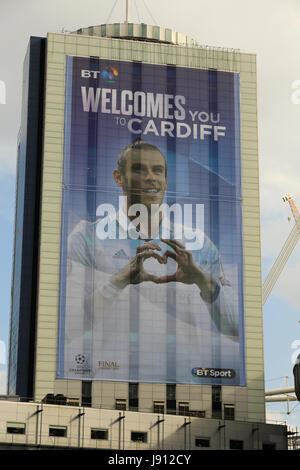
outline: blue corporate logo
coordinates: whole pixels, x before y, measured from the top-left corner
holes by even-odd
[[[116,68],[107,66],[106,68],[101,71],[101,78],[105,80],[108,83],[113,84],[117,78],[119,74],[118,70]]]

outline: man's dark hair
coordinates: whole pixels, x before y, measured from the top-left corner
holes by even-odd
[[[137,138],[130,144],[123,149],[121,151],[118,156],[117,164],[118,166],[118,170],[124,175],[125,175],[126,167],[126,163],[127,155],[130,151],[135,150],[156,151],[158,151],[163,157],[165,161],[165,175],[167,175],[167,167],[165,158],[157,146],[148,143],[139,138]]]

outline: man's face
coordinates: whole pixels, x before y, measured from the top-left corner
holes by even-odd
[[[126,159],[126,165],[125,174],[122,174],[119,170],[115,170],[114,175],[116,183],[123,188],[123,192],[128,198],[128,203],[131,205],[137,203],[144,204],[147,208],[154,204],[162,204],[167,185],[166,174],[166,165],[164,157],[159,151],[145,150],[133,150],[128,152]]]

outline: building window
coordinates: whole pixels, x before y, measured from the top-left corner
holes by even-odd
[[[82,381],[82,400],[81,402],[82,406],[87,407],[91,407],[92,401],[92,396],[91,398],[92,392],[92,382],[90,381]]]
[[[206,414],[206,411],[204,410],[190,410],[189,412],[189,416],[192,417],[205,418]]]
[[[129,410],[134,411],[138,411],[138,383],[130,383],[129,386]]]
[[[125,411],[127,407],[126,402],[126,400],[124,399],[116,399],[115,404],[116,411],[117,410],[121,410]]]
[[[147,441],[147,433],[145,432],[131,432],[131,441],[136,442],[141,442],[146,443]]]
[[[120,36],[120,23],[116,23],[115,25],[114,23],[114,36]]]
[[[142,37],[147,37],[147,25],[142,23],[141,26],[141,33]]]
[[[176,414],[176,384],[167,384],[166,387],[167,408],[167,413],[170,414]]]
[[[106,24],[102,24],[104,25],[101,25],[101,36],[106,36]]]
[[[195,440],[195,446],[198,447],[206,447],[206,448],[210,447],[210,439],[208,438],[196,437]]]
[[[178,411],[180,415],[189,416],[189,403],[187,402],[179,402],[178,409]]]
[[[133,23],[128,23],[128,36],[133,36]]]
[[[166,41],[171,42],[172,42],[172,30],[170,29],[166,29],[165,33]]]
[[[24,435],[26,431],[26,427],[25,423],[8,422],[7,424],[7,428],[6,432],[10,434],[22,434]]]
[[[162,401],[154,401],[153,404],[153,413],[162,414],[164,414],[165,410],[165,403]]]
[[[94,34],[94,27],[92,26],[88,28],[88,34],[91,36],[95,35]]]
[[[49,436],[56,437],[67,437],[67,427],[63,426],[58,426],[50,425],[49,428]]]
[[[235,406],[232,404],[224,404],[224,419],[227,420],[234,420],[235,418]]]
[[[108,430],[106,429],[91,429],[91,439],[108,440]]]
[[[241,440],[230,440],[230,449],[233,450],[243,450],[243,441]]]
[[[160,38],[160,28],[158,26],[154,26],[153,29],[153,35],[154,39],[155,39],[159,40]]]
[[[212,386],[212,418],[222,419],[222,391],[221,386]]]

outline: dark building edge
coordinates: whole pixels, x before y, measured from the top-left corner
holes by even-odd
[[[38,37],[31,37],[24,63],[22,91],[23,95],[21,124],[18,141],[18,150],[16,196],[16,208],[14,246],[13,273],[12,281],[13,285],[11,304],[11,320],[9,354],[8,385],[8,394],[17,395],[25,399],[31,399],[34,394],[34,364],[36,336],[37,288],[40,233],[40,209],[44,111],[46,39]]]

